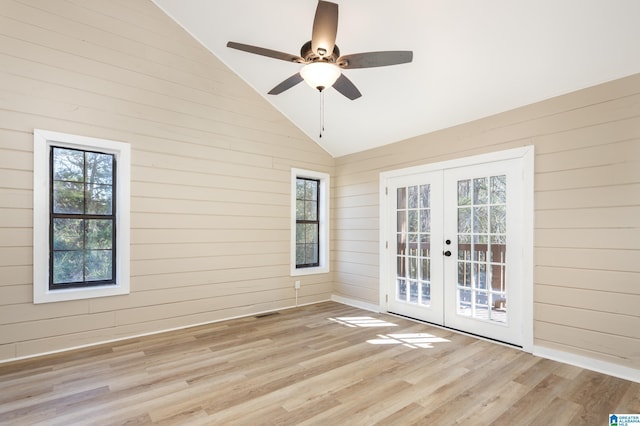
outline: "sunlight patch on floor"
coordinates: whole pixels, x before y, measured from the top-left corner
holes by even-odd
[[[378,319],[371,317],[366,316],[362,317],[345,317],[327,318],[331,321],[350,327],[396,327],[397,325],[390,322]]]
[[[400,344],[412,348],[434,348],[433,343],[443,343],[450,342],[449,340],[426,333],[405,333],[401,334],[394,334],[378,335],[378,339],[372,339],[367,341],[367,343],[378,345]]]

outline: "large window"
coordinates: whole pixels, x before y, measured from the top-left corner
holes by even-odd
[[[115,245],[116,224],[115,181],[116,163],[114,154],[86,151],[52,146],[50,152],[50,165],[51,175],[50,190],[51,202],[49,207],[50,213],[49,242],[51,253],[49,270],[49,289],[105,285],[114,284],[117,263]]]
[[[297,169],[292,169],[292,234],[291,251],[292,255],[291,270],[291,275],[302,275],[329,272],[329,175],[324,173]]]
[[[130,149],[128,144],[92,138],[35,130],[34,135],[34,303],[38,303],[125,294],[129,292],[129,209]]]

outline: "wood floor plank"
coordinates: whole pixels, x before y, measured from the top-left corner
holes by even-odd
[[[614,411],[616,413],[624,413],[623,409],[624,410],[628,410],[627,413],[640,413],[640,383],[631,383],[625,395],[618,402]]]
[[[630,382],[613,377],[607,376],[591,371],[583,371],[574,382],[572,389],[565,398],[580,405],[584,408],[577,412],[573,420],[579,423],[587,422],[591,419],[596,417],[600,413],[613,413],[617,402],[621,400],[631,385]]]
[[[457,422],[464,425],[486,425],[493,424],[500,415],[507,410],[527,392],[527,387],[510,379],[505,385],[496,392],[496,387],[492,386],[485,390],[479,404],[471,409],[460,413]]]
[[[555,397],[547,407],[541,412],[540,412],[532,422],[532,425],[539,426],[546,426],[554,424],[558,424],[559,418],[561,422],[568,422],[572,424],[591,424],[589,423],[576,422],[575,416],[584,410],[582,405],[565,399],[560,397]],[[608,414],[604,416],[603,415],[600,424],[607,424]]]
[[[532,356],[519,350],[403,318],[366,311],[332,302],[328,302],[281,311],[272,315],[247,317],[0,365],[0,424],[57,425],[82,424],[133,424],[188,425],[233,424],[323,425],[332,424],[367,425],[455,424],[476,425],[501,424],[604,424],[609,413],[640,413],[640,384]]]
[[[495,420],[497,424],[531,424],[535,419],[541,415],[554,398],[561,396],[570,385],[570,381],[552,373],[545,377],[542,381],[529,390],[522,398],[517,401]]]

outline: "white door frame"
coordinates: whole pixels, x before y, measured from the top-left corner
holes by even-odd
[[[388,285],[386,281],[389,275],[388,248],[387,238],[390,233],[386,191],[388,179],[403,176],[416,175],[433,171],[473,165],[497,161],[520,158],[523,160],[523,183],[524,193],[523,232],[523,275],[522,290],[523,304],[521,308],[522,314],[522,340],[523,350],[527,352],[533,352],[533,252],[534,230],[534,146],[517,148],[440,162],[394,170],[380,173],[379,204],[380,219],[379,224],[379,254],[379,308],[381,312],[388,312],[387,298],[388,290]]]

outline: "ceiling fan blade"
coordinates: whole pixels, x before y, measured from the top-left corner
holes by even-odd
[[[290,62],[305,63],[304,59],[299,56],[264,48],[259,47],[230,41],[227,43],[227,47],[234,49],[243,51],[272,58],[278,59]]]
[[[338,23],[338,4],[320,0],[318,4],[313,24],[312,39],[312,51],[321,57],[329,57],[333,52],[336,39]]]
[[[413,57],[413,51],[381,51],[379,52],[371,52],[354,54],[342,56],[336,61],[340,67],[346,69],[380,67],[408,63],[412,61]]]
[[[291,88],[299,83],[303,81],[303,79],[300,73],[296,73],[279,84],[269,91],[268,94],[273,95],[277,95]]]
[[[354,100],[362,96],[362,95],[355,85],[343,74],[341,74],[334,84],[333,87],[339,92],[343,95],[351,100]]]

